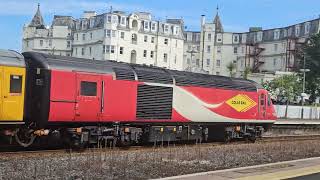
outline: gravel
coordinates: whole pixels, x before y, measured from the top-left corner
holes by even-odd
[[[254,144],[231,144],[211,146],[181,146],[177,147],[153,148],[137,150],[127,150],[129,151],[104,149],[100,151],[94,151],[79,153],[75,152],[67,153],[41,153],[37,154],[27,153],[22,155],[18,153],[10,155],[0,154],[0,180],[9,179],[37,179],[41,180],[62,179],[73,180],[88,179],[145,179],[165,177],[207,171],[246,166],[297,159],[320,156],[320,140],[304,140],[306,141],[286,142],[270,142],[266,143],[258,142]]]

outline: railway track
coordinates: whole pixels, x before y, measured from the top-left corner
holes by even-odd
[[[0,157],[13,156],[26,156],[30,157],[47,156],[55,156],[64,155],[67,153],[71,153],[75,154],[77,153],[81,154],[90,153],[94,153],[105,152],[103,153],[111,152],[109,153],[117,152],[117,153],[133,151],[154,151],[155,149],[168,148],[194,147],[210,147],[222,145],[226,146],[231,145],[235,145],[248,144],[248,142],[242,141],[236,141],[231,143],[217,142],[213,142],[193,144],[168,144],[153,146],[133,146],[125,148],[117,147],[109,148],[111,147],[101,148],[88,148],[81,151],[74,151],[67,149],[49,149],[21,150],[3,151],[0,153]],[[267,136],[257,139],[256,143],[268,143],[277,142],[294,141],[299,142],[297,141],[316,140],[320,140],[320,134],[316,134],[312,135],[302,135],[304,136],[299,135],[279,136]]]

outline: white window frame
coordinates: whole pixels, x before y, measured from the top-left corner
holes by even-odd
[[[120,23],[122,26],[126,26],[126,17],[125,16],[121,16]]]
[[[143,53],[143,57],[146,58],[147,56],[147,50],[144,50]]]
[[[144,42],[148,42],[148,36],[146,34],[144,37]]]
[[[107,29],[106,32],[106,37],[110,38],[111,36],[111,32],[113,32],[109,29]]]
[[[164,24],[164,33],[167,33],[168,35],[170,27],[168,24]]]
[[[154,43],[155,41],[155,37],[151,37],[151,43]]]
[[[274,38],[275,40],[279,40],[280,38],[280,30],[274,30]]]
[[[151,31],[156,31],[157,29],[157,23],[155,22],[151,22]]]
[[[107,23],[111,23],[112,21],[112,15],[107,15]]]
[[[124,39],[125,35],[125,32],[120,32],[120,38],[123,39]]]
[[[152,58],[153,60],[154,56],[154,51],[150,51],[150,58]]]
[[[124,47],[120,47],[119,50],[119,54],[122,55],[124,54]]]
[[[148,21],[144,21],[144,30],[149,30],[149,28],[150,22]]]
[[[163,55],[163,61],[166,62],[168,61],[168,55],[169,54],[165,53]]]
[[[165,38],[164,40],[164,44],[167,45],[169,44],[169,42],[168,38]]]

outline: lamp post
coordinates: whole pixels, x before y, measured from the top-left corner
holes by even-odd
[[[305,90],[305,85],[306,81],[305,83],[306,77],[306,72],[308,72],[311,70],[309,69],[305,69],[306,61],[305,55],[304,54],[303,63],[303,69],[300,69],[300,72],[303,72],[303,80],[302,89],[301,98],[302,104],[301,119],[303,119],[304,115],[304,97],[306,97]]]

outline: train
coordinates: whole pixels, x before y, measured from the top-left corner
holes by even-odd
[[[241,138],[253,141],[272,125],[276,120],[275,110],[268,93],[262,86],[252,81],[244,79],[172,70],[151,66],[125,63],[113,61],[104,61],[46,54],[35,52],[25,52],[21,54],[10,50],[0,50],[0,80],[1,84],[0,93],[0,139],[7,139],[24,147],[30,146],[38,139],[49,139],[53,141],[60,141],[73,147],[81,147],[103,143],[127,145],[142,143],[172,142],[189,141],[204,142],[221,136],[225,141]]]

